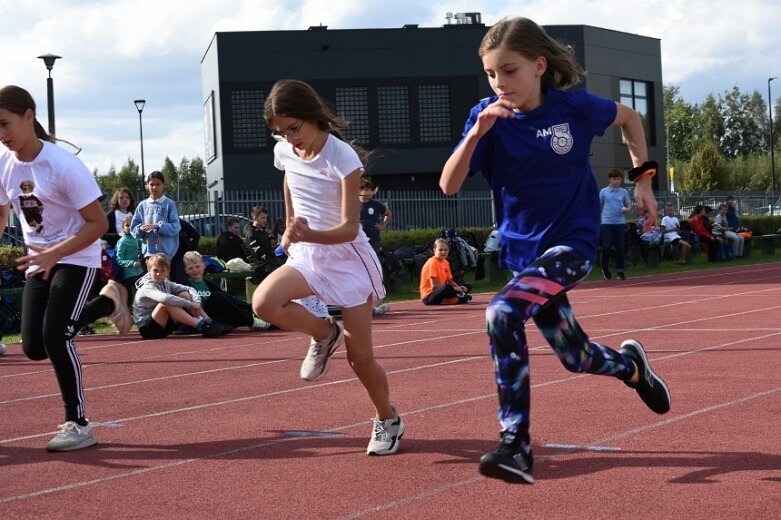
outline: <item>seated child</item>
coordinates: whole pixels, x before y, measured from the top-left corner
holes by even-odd
[[[134,320],[142,337],[146,339],[156,339],[166,337],[172,333],[178,324],[183,324],[191,327],[205,336],[213,338],[231,331],[234,327],[229,327],[211,319],[202,307],[200,298],[196,289],[167,280],[171,264],[164,253],[155,253],[147,258],[148,273],[138,280],[136,285],[137,289],[133,305]]]
[[[130,227],[133,216],[129,215],[122,220],[122,230],[123,232],[116,245],[116,263],[123,268],[119,281],[131,292],[135,286],[135,282],[146,272],[144,266],[139,259],[142,241],[131,234]]]
[[[235,327],[246,326],[252,331],[268,330],[272,325],[254,315],[250,304],[234,297],[224,291],[216,284],[204,278],[205,265],[201,254],[197,251],[188,251],[183,255],[184,268],[188,278],[187,284],[196,290],[200,298],[203,309],[207,314],[220,323]]]
[[[434,256],[428,259],[422,269],[420,276],[420,292],[422,303],[426,305],[446,304],[447,305],[468,303],[473,298],[468,293],[471,288],[468,284],[459,285],[454,281],[448,260],[449,245],[447,240],[440,238],[434,242]]]

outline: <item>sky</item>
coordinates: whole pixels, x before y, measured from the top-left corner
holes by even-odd
[[[781,97],[781,3],[777,0],[543,0],[514,1],[324,0],[190,0],[186,1],[139,0],[0,0],[0,85],[16,84],[27,89],[36,100],[38,120],[48,129],[46,80],[48,73],[40,55],[52,53],[63,57],[53,67],[56,134],[82,148],[80,156],[90,170],[105,174],[112,166],[119,170],[130,158],[140,165],[140,117],[133,100],[146,99],[142,115],[145,172],[161,168],[166,155],[177,165],[182,158],[205,157],[202,115],[201,60],[215,32],[266,30],[304,30],[313,25],[327,25],[329,29],[396,28],[408,23],[430,28],[446,24],[445,13],[479,12],[487,26],[505,17],[525,16],[542,25],[589,25],[661,39],[663,84],[679,86],[682,97],[691,103],[701,103],[708,94],[720,95],[736,86],[744,93],[759,92],[767,102],[768,77],[780,76],[771,86],[774,101]]]

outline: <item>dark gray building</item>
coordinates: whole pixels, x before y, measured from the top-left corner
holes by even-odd
[[[208,185],[215,190],[272,190],[281,188],[281,176],[273,166],[273,139],[263,119],[263,103],[273,83],[279,79],[299,79],[309,82],[332,106],[335,111],[352,121],[346,136],[377,152],[370,173],[384,189],[436,189],[441,168],[459,139],[470,108],[481,98],[492,95],[476,50],[487,29],[480,21],[480,13],[459,13],[458,22],[431,29],[410,25],[395,29],[364,29],[330,30],[324,25],[298,31],[216,32],[202,60],[202,77]],[[642,114],[648,136],[649,156],[662,162],[665,158],[660,40],[589,26],[545,26],[550,35],[571,46],[588,73],[581,85],[589,91],[631,105]],[[619,129],[613,127],[593,145],[593,169],[600,185],[606,185],[606,172],[611,167],[630,168],[631,163]],[[486,189],[481,179],[469,180],[465,189]],[[665,172],[659,172],[654,184],[666,187]]]

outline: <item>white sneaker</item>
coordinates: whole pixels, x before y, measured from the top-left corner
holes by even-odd
[[[383,303],[373,308],[373,315],[382,315],[386,313],[387,313],[390,308],[390,304],[388,303]]]
[[[300,370],[300,377],[306,381],[315,381],[323,377],[328,371],[331,357],[333,354],[344,341],[344,332],[342,326],[338,324],[334,319],[328,318],[332,326],[332,330],[331,334],[328,338],[318,341],[312,338],[307,355],[303,361]]]
[[[253,315],[253,324],[249,327],[253,331],[262,331],[267,330],[273,325],[258,317]]]
[[[128,334],[132,325],[132,322],[128,308],[128,293],[126,288],[122,285],[113,280],[109,280],[107,284],[100,290],[99,294],[109,298],[114,302],[114,311],[111,315],[107,316],[108,321],[115,327],[120,335]]]
[[[91,446],[97,443],[97,439],[91,431],[92,427],[91,425],[82,426],[72,421],[68,421],[59,426],[60,430],[49,442],[46,446],[47,451],[73,451]]]
[[[386,455],[395,453],[398,449],[400,441],[405,431],[405,425],[403,421],[396,411],[394,406],[393,410],[396,415],[396,418],[381,420],[377,418],[372,418],[373,426],[372,436],[367,448],[367,455]]]
[[[7,347],[5,344],[1,343],[0,344],[0,355],[4,355],[7,349]]]

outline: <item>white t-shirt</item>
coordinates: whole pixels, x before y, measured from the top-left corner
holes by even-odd
[[[115,225],[116,233],[122,236],[123,234],[123,227],[122,223],[124,219],[128,216],[133,217],[133,212],[124,212],[119,209],[114,209],[115,217]]]
[[[662,220],[661,225],[664,227],[665,231],[664,235],[665,239],[669,241],[677,238],[681,238],[676,230],[679,226],[679,220],[675,217],[669,216],[665,216]]]
[[[83,226],[85,222],[78,211],[100,197],[102,193],[92,174],[76,156],[52,143],[42,141],[44,147],[32,162],[19,161],[13,152],[7,150],[0,155],[0,205],[11,203],[21,223],[26,244],[49,248],[76,234]],[[93,243],[81,250],[62,258],[57,262],[88,267],[100,267],[101,244],[97,238]],[[30,272],[39,270],[34,264]]]
[[[363,164],[354,149],[347,143],[330,134],[319,154],[313,160],[303,160],[294,153],[293,146],[286,142],[276,143],[274,150],[274,166],[285,172],[287,183],[291,196],[295,216],[306,218],[311,229],[320,230],[332,228],[340,224],[341,220],[342,192],[342,179],[358,170],[361,176],[364,171]],[[368,241],[361,227],[354,241]]]

